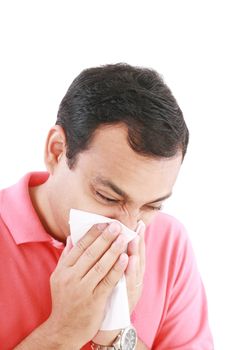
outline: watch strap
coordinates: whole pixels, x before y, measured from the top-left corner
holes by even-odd
[[[94,350],[113,350],[115,349],[114,346],[105,346],[93,343],[92,341],[91,344],[91,349]]]
[[[120,332],[114,340],[112,345],[106,346],[94,343],[95,342],[91,342],[91,349],[94,350],[112,350],[116,349],[114,345],[115,344],[120,340],[122,332],[124,331],[122,329]]]
[[[137,334],[135,329],[131,324],[130,326],[123,329],[120,332],[114,340],[111,346],[108,346],[97,344],[93,342],[91,342],[91,349],[94,350],[121,350],[126,347],[125,346],[124,344],[126,340],[126,336],[128,339],[127,341],[128,343],[129,339],[127,336],[132,337],[131,341],[133,341],[130,348],[132,350],[136,348],[137,340]],[[132,334],[133,332],[133,336]]]

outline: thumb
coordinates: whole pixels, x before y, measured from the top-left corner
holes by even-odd
[[[68,237],[67,235],[66,243],[65,247],[61,255],[59,260],[63,260],[68,254],[72,248],[73,246],[70,234]]]
[[[145,232],[146,226],[142,220],[140,220],[137,228],[137,232],[140,237],[144,238],[144,234]]]

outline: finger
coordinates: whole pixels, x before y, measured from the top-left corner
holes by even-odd
[[[104,295],[110,295],[113,289],[117,284],[119,281],[123,276],[129,260],[128,256],[126,253],[122,253],[118,259],[117,261],[109,272],[102,280],[97,286],[94,292],[98,295],[102,297]]]
[[[129,262],[125,273],[126,277],[127,285],[128,290],[134,290],[138,286],[142,286],[145,268],[145,249],[144,236],[145,226],[143,225],[140,229],[138,235],[139,241],[137,242],[138,244],[138,253],[136,254],[130,255],[129,260]],[[136,249],[131,252],[136,253]]]
[[[66,244],[65,248],[67,253],[72,249],[73,245],[72,240],[70,235],[67,237]]]
[[[140,270],[142,275],[144,275],[146,259],[145,244],[145,240],[144,236],[145,234],[145,230],[142,230],[139,234],[140,239],[139,242],[139,252],[140,266]]]
[[[140,237],[138,234],[130,243],[128,246],[128,248],[127,252],[129,256],[129,260],[126,272],[126,277],[129,282],[130,285],[132,286],[135,281],[136,283],[139,272],[139,247]]]
[[[68,236],[67,236],[66,240],[66,244],[61,254],[59,259],[58,264],[58,266],[65,257],[66,257],[73,246],[70,235]]]
[[[90,270],[84,277],[83,280],[85,284],[86,280],[90,287],[94,290],[95,288],[100,282],[109,272],[118,259],[120,255],[121,254],[125,251],[127,244],[126,237],[122,234],[120,234],[110,247],[105,253]]]
[[[77,275],[79,278],[83,278],[87,273],[97,262],[110,247],[114,240],[117,238],[121,231],[121,225],[117,222],[114,221],[109,225],[107,227],[101,235],[86,249],[77,262],[75,267],[77,271]]]
[[[97,224],[99,225],[95,225],[77,242],[69,252],[67,255],[65,252],[65,256],[62,260],[62,264],[68,267],[69,266],[73,266],[84,252],[101,234],[107,226],[109,224]]]
[[[144,233],[144,229],[143,229],[139,232],[138,239],[135,243],[134,241],[134,247],[130,247],[130,252],[129,257],[130,255],[129,263],[127,267],[126,274],[127,278],[130,279],[134,280],[135,275],[137,279],[137,281],[143,277],[145,269],[145,248]],[[133,276],[131,279],[131,275]]]
[[[126,277],[126,278],[130,284],[130,285],[134,285],[132,284],[137,281],[138,275],[138,271],[139,259],[137,255],[131,255],[129,258],[128,265],[125,273]]]
[[[137,255],[139,252],[139,242],[140,238],[138,234],[133,240],[129,242],[127,252],[129,256],[132,255]]]

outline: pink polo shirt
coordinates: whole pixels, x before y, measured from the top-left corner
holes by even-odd
[[[204,289],[197,268],[190,243],[182,225],[172,217],[160,212],[146,230],[146,270],[142,295],[132,315],[131,321],[136,328],[140,338],[150,349],[165,350],[213,350],[213,344],[207,317],[207,304]],[[53,239],[44,229],[32,205],[29,194],[28,186],[34,186],[45,182],[48,177],[48,173],[31,173],[23,177],[19,183],[7,189],[0,191],[0,350],[11,350],[38,326],[47,319],[51,311],[51,302],[49,280],[50,276],[65,245]]]

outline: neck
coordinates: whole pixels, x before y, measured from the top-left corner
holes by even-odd
[[[29,187],[29,192],[32,203],[33,206],[43,226],[47,233],[57,240],[60,241],[65,242],[66,237],[63,235],[57,224],[51,209],[50,203],[49,202],[47,185],[45,182],[44,184],[37,186],[33,187]]]

